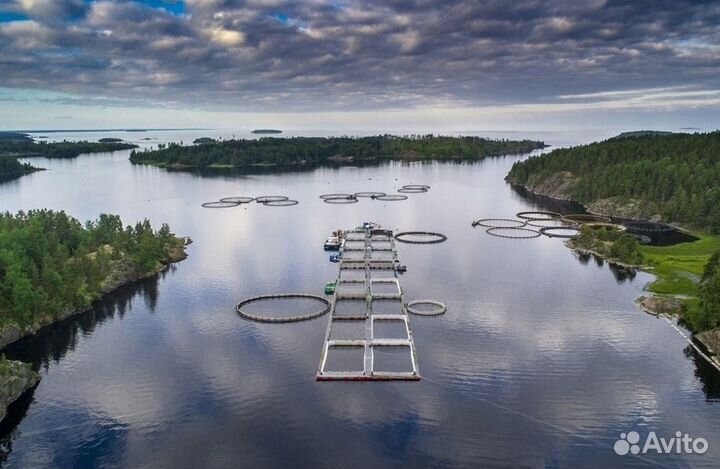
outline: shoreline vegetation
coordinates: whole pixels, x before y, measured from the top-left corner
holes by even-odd
[[[546,147],[544,142],[525,140],[521,141],[493,140],[477,137],[451,137],[430,135],[418,136],[399,136],[382,135],[370,137],[297,137],[287,138],[267,137],[249,140],[242,139],[217,141],[203,139],[195,145],[185,146],[177,144],[159,145],[156,150],[131,151],[130,161],[136,164],[144,164],[178,170],[205,169],[246,169],[275,167],[293,169],[305,169],[323,165],[348,165],[377,163],[390,160],[419,161],[471,161],[493,156],[528,153]]]
[[[73,158],[84,153],[110,152],[120,150],[137,148],[137,145],[126,143],[118,139],[102,139],[98,142],[89,142],[85,141],[75,142],[66,141],[51,143],[42,141],[37,143],[29,136],[25,134],[9,132],[0,132],[0,182],[12,180],[31,173],[44,170],[44,168],[35,167],[29,163],[21,163],[17,158],[31,158],[35,157],[56,158]]]
[[[561,149],[514,164],[506,179],[509,183],[523,187],[532,193],[560,200],[577,202],[594,214],[626,219],[661,221],[691,227],[689,233],[698,240],[666,246],[641,245],[630,236],[583,227],[578,237],[565,244],[578,253],[593,254],[620,267],[640,269],[652,274],[657,278],[645,287],[652,295],[639,297],[636,302],[639,308],[651,314],[678,316],[710,353],[715,363],[720,364],[720,234],[720,160],[716,157],[720,148],[720,132],[700,134],[669,134],[643,131],[625,134],[605,141],[567,149]]]
[[[97,300],[123,286],[155,275],[187,257],[185,249],[190,240],[175,236],[165,224],[156,232],[147,220],[124,228],[119,216],[103,214],[96,220],[83,224],[62,212],[46,210],[0,214],[0,349],[49,325],[88,310]],[[6,360],[0,358],[0,414],[23,393],[36,385],[39,379],[23,363]]]

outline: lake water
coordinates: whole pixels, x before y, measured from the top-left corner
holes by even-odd
[[[156,227],[167,221],[176,233],[193,238],[188,258],[158,278],[119,290],[86,314],[67,320],[5,350],[7,357],[33,362],[43,377],[33,396],[15,410],[4,444],[6,467],[352,467],[717,467],[720,461],[720,378],[665,321],[640,312],[632,303],[652,277],[647,274],[625,275],[591,259],[579,259],[557,239],[508,240],[490,236],[470,223],[480,217],[512,217],[516,212],[544,208],[514,191],[503,179],[513,162],[526,156],[492,158],[473,164],[403,164],[244,176],[201,176],[129,164],[127,151],[51,161],[33,158],[32,163],[50,169],[0,185],[0,209],[12,211],[42,207],[63,210],[84,221],[104,212],[120,214],[127,224],[148,217]],[[322,383],[314,381],[328,317],[295,324],[259,324],[239,318],[232,308],[243,297],[276,292],[322,293],[325,282],[335,279],[338,264],[331,264],[321,244],[333,229],[353,227],[368,219],[399,230],[441,231],[449,241],[429,246],[398,244],[399,256],[409,269],[401,278],[406,300],[430,298],[445,302],[449,310],[443,317],[410,317],[422,380],[418,382]],[[634,431],[670,438],[678,431],[707,439],[710,449],[703,455],[616,455],[612,449],[621,432]],[[404,184],[430,184],[432,189],[402,202],[361,201],[351,205],[325,205],[317,196],[329,192],[394,191]],[[52,139],[118,136],[145,145],[232,133],[200,131],[84,134],[48,134]],[[301,201],[294,207],[274,208],[251,204],[229,209],[203,209],[199,204],[231,195],[279,195]],[[540,138],[554,145],[582,143],[605,135],[547,133],[503,136]]]

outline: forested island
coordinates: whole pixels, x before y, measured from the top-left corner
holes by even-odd
[[[593,213],[622,218],[662,220],[669,223],[680,223],[695,230],[696,241],[667,246],[641,246],[632,238],[621,233],[583,227],[579,236],[567,243],[570,247],[581,252],[591,252],[611,261],[647,269],[658,277],[648,288],[658,296],[639,298],[640,307],[651,313],[677,313],[710,351],[720,357],[720,235],[720,211],[720,132],[689,134],[673,134],[642,131],[587,145],[558,150],[514,164],[506,180],[538,194],[582,203]]]
[[[720,234],[720,131],[709,133],[685,134],[654,134],[617,138],[578,147],[555,150],[545,155],[530,158],[513,166],[506,179],[511,183],[523,186],[532,192],[556,198],[580,202],[594,213],[625,218],[644,219],[658,219]]]
[[[86,310],[102,296],[126,284],[157,274],[170,264],[184,259],[186,240],[175,236],[165,224],[156,232],[147,220],[124,228],[119,216],[103,214],[96,220],[84,224],[62,212],[47,210],[35,210],[26,212],[0,214],[0,348],[23,337],[34,333],[44,326]],[[39,382],[40,377],[28,364],[7,360],[2,356],[0,360],[0,420],[5,416],[6,407]]]
[[[84,153],[107,152],[119,150],[136,148],[136,145],[125,143],[116,139],[107,139],[113,141],[88,142],[84,141],[78,142],[70,142],[66,141],[54,143],[41,142],[37,143],[30,137],[25,134],[10,132],[0,132],[0,182],[11,180],[42,169],[27,163],[19,162],[18,158],[40,157],[53,158],[72,158]]]
[[[96,220],[84,224],[62,212],[47,210],[34,210],[26,212],[0,214],[0,348],[25,335],[32,333],[47,324],[87,309],[104,294],[123,285],[154,274],[164,269],[168,264],[185,258],[184,239],[177,238],[166,224],[155,232],[147,220],[124,228],[119,216],[103,214]]]
[[[383,135],[370,137],[308,137],[244,139],[209,142],[193,146],[182,146],[178,144],[160,145],[157,150],[132,151],[130,159],[133,163],[148,164],[175,169],[204,168],[245,168],[275,166],[280,167],[311,167],[327,164],[361,164],[392,160],[452,160],[465,161],[476,160],[491,156],[526,153],[546,146],[543,142],[526,140],[520,141],[494,140],[477,137],[453,137],[429,135],[419,136],[400,136]]]
[[[256,129],[251,132],[251,133],[256,134],[278,134],[282,133],[282,131],[277,129]]]

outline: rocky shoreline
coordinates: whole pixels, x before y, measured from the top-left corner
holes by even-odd
[[[7,360],[3,358],[0,361],[0,422],[4,419],[7,414],[8,407],[27,392],[35,388],[40,381],[40,375],[32,369],[31,365],[22,362]]]
[[[653,221],[661,221],[658,215],[648,216],[640,205],[633,201],[627,201],[621,204],[611,199],[605,199],[594,202],[586,206],[572,199],[569,194],[569,189],[575,181],[571,173],[566,174],[560,174],[541,183],[534,184],[531,179],[527,185],[515,183],[510,177],[505,179],[509,183],[523,188],[533,194],[561,201],[569,201],[579,203],[591,214],[638,220],[649,219]],[[635,304],[643,312],[656,316],[664,315],[681,317],[684,307],[684,303],[677,298],[655,295],[637,297]],[[695,334],[692,336],[705,347],[710,357],[716,364],[720,365],[720,327],[710,330]],[[638,269],[652,274],[652,270],[649,266],[627,264],[608,257],[595,251],[573,246],[569,239],[565,244],[574,251],[580,254],[591,254],[599,257],[607,262],[624,268]]]
[[[7,360],[3,356],[0,360],[0,422],[6,416],[8,407],[40,382],[40,375],[32,369],[31,365],[23,362]],[[171,264],[187,259],[186,246],[192,242],[189,238],[176,238],[177,242],[170,250],[168,258],[162,262],[158,262],[155,268],[148,272],[138,272],[128,259],[120,259],[113,267],[112,272],[103,284],[101,293],[105,295],[111,293],[119,288],[156,275],[169,268]],[[22,328],[16,325],[7,325],[0,330],[0,349],[18,340],[36,333],[43,328],[72,316],[82,314],[88,310],[70,310],[55,317],[45,316],[28,327]]]
[[[158,263],[155,268],[148,272],[139,272],[133,268],[128,260],[121,260],[117,261],[108,277],[103,284],[101,292],[104,296],[124,286],[152,277],[169,268],[171,264],[182,261],[187,258],[185,247],[192,242],[189,238],[177,238],[177,245],[171,249],[167,260]],[[81,314],[88,310],[69,310],[54,317],[44,316],[34,323],[24,328],[14,324],[7,325],[0,329],[0,349],[22,338],[32,335],[47,326],[73,316]]]

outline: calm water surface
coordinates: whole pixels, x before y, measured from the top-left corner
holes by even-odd
[[[106,211],[120,214],[127,224],[147,217],[156,225],[167,221],[176,233],[193,237],[188,258],[158,278],[116,292],[85,314],[52,327],[5,350],[7,356],[32,362],[43,375],[34,395],[15,411],[15,426],[5,440],[5,467],[479,467],[717,467],[720,461],[720,379],[665,321],[639,312],[632,303],[652,276],[642,273],[627,276],[591,259],[579,259],[557,239],[506,240],[489,236],[470,222],[481,217],[512,217],[517,211],[543,208],[512,190],[502,179],[518,156],[488,159],[476,164],[392,164],[366,168],[318,169],[310,172],[240,176],[200,176],[129,164],[127,151],[50,161],[34,158],[33,163],[50,169],[0,185],[0,209],[11,211],[44,207],[64,210],[84,221]],[[399,245],[399,254],[409,271],[401,279],[407,299],[432,298],[447,303],[448,314],[432,318],[410,317],[423,381],[408,383],[316,383],[314,379],[328,318],[287,325],[259,324],[239,319],[232,308],[242,297],[275,292],[321,292],[325,282],[335,278],[337,265],[329,263],[321,244],[332,230],[352,226],[369,219],[395,229],[440,231],[448,235],[447,243],[430,246]],[[634,430],[672,437],[677,430],[708,439],[710,450],[704,455],[615,456],[612,446],[620,433]],[[404,184],[431,184],[431,191],[396,203],[365,200],[353,205],[324,205],[317,196],[327,192],[393,191]],[[297,207],[273,208],[252,204],[225,210],[202,209],[200,203],[228,196],[280,194],[299,200]],[[151,132],[107,134],[51,134],[51,138],[97,138],[116,135],[148,146],[221,132]],[[531,135],[557,145],[580,143],[599,136],[545,134]]]

